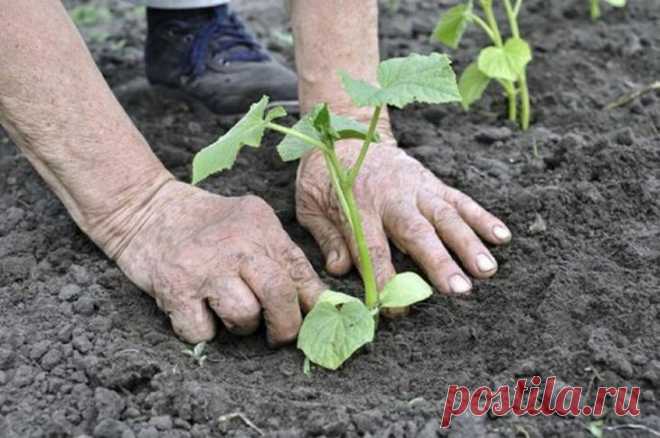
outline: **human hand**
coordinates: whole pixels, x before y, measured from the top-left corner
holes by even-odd
[[[145,221],[116,259],[119,266],[134,283],[153,297],[160,308],[169,315],[174,331],[187,342],[196,343],[212,339],[217,331],[213,313],[218,315],[228,330],[241,335],[253,333],[258,327],[262,312],[267,325],[269,342],[276,345],[292,341],[296,336],[302,320],[300,304],[305,312],[312,307],[319,293],[325,288],[301,250],[290,240],[271,208],[262,199],[252,196],[233,198],[217,196],[187,184],[172,181],[165,184],[143,211]]]
[[[409,254],[423,269],[436,288],[447,294],[463,295],[468,294],[472,286],[470,279],[450,256],[447,246],[455,253],[467,271],[476,278],[486,278],[491,276],[498,270],[496,261],[477,235],[492,244],[502,244],[511,240],[511,233],[503,223],[466,195],[444,184],[419,162],[397,147],[391,135],[384,135],[381,143],[372,145],[354,187],[355,195],[360,208],[368,246],[373,260],[378,287],[382,288],[395,273],[391,258],[387,237],[403,252]],[[325,255],[327,271],[337,275],[345,274],[353,264],[359,267],[357,248],[339,206],[321,154],[313,153],[305,158],[300,165],[296,189],[297,214],[299,222],[311,232]],[[338,154],[346,166],[355,162],[361,146],[359,142],[345,142],[337,145]]]

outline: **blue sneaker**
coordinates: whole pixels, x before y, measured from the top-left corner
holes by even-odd
[[[274,60],[265,48],[261,46],[239,18],[225,5],[210,8],[183,10],[147,9],[148,31],[145,53],[146,75],[152,85],[164,86],[171,94],[184,99],[193,98],[201,102],[212,111],[219,114],[240,114],[246,112],[250,105],[265,95],[271,96],[271,105],[282,105],[293,111],[297,111],[297,77],[293,72]]]

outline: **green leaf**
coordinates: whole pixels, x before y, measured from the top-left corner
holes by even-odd
[[[351,78],[345,71],[339,73],[345,89],[356,105],[360,107],[371,106],[390,105],[400,108],[412,102],[441,103],[460,101],[460,96],[449,58],[445,55],[434,53],[428,56],[413,54],[403,58],[393,58],[380,63],[378,70],[378,76],[379,88],[364,81]]]
[[[364,140],[367,136],[368,130],[368,126],[353,119],[332,114],[332,126],[337,133],[340,140],[347,139],[355,139]],[[370,141],[375,142],[380,142],[380,136],[378,132],[374,132],[374,138]]]
[[[278,153],[283,161],[292,161],[300,159],[305,153],[317,147],[316,146],[291,135],[286,135],[278,145],[277,148]],[[307,116],[297,122],[292,128],[293,129],[314,139],[320,140],[320,136],[314,127],[311,121]]]
[[[617,7],[624,7],[626,4],[626,0],[605,0],[606,2],[612,6]]]
[[[523,73],[526,66],[532,59],[530,47],[524,40],[517,38],[509,38],[503,47],[497,47],[493,46],[483,49],[478,58],[478,66],[482,73],[491,78],[514,81]]]
[[[511,63],[514,69],[519,75],[523,73],[526,66],[532,59],[532,53],[529,45],[525,40],[518,38],[510,38],[505,43],[504,48]]]
[[[480,71],[476,62],[473,62],[466,68],[459,79],[458,86],[462,99],[462,104],[465,110],[469,109],[470,105],[480,99],[490,82],[490,78]]]
[[[588,424],[588,430],[594,438],[602,438],[603,436],[603,423],[602,419],[597,421],[593,421],[589,423]]]
[[[246,115],[223,136],[196,154],[193,160],[193,172],[192,183],[197,184],[212,174],[232,167],[241,148],[245,145],[253,147],[259,147],[267,124],[273,120],[287,114],[282,107],[272,108],[264,118],[264,115],[269,99],[266,95],[260,101],[252,105]]]
[[[346,139],[359,139],[363,140],[367,136],[368,126],[349,118],[330,113],[330,124],[333,130],[336,134],[337,140]],[[293,161],[301,158],[307,152],[317,147],[291,135],[286,135],[282,141],[278,144],[277,149],[280,156],[283,161]],[[317,107],[320,112],[320,106],[317,106],[307,115],[291,128],[316,140],[323,141],[322,137],[314,126],[314,121],[317,116]],[[380,137],[376,133],[374,141],[379,141]]]
[[[311,362],[328,369],[335,370],[353,354],[359,348],[373,340],[375,329],[374,319],[365,305],[360,300],[345,302],[340,308],[327,301],[318,302],[304,320],[298,336],[297,347],[302,350]]]
[[[330,290],[326,290],[319,296],[318,302],[327,302],[331,304],[336,306],[345,304],[349,302],[357,301],[360,302],[360,300],[356,297],[339,292],[334,291]]]
[[[280,106],[276,106],[268,111],[266,118],[267,121],[271,121],[276,119],[279,118],[284,117],[288,114],[287,113],[284,107]]]
[[[202,342],[195,345],[195,346],[193,350],[193,354],[197,357],[201,356],[203,354],[206,347],[206,342]]]
[[[472,11],[473,7],[472,0],[470,0],[466,3],[457,5],[451,8],[442,16],[435,29],[432,35],[438,41],[452,48],[456,49],[468,25],[472,20]]]
[[[405,272],[396,275],[386,284],[380,294],[380,308],[401,307],[405,307],[426,299],[430,297],[433,293],[430,285],[417,274],[410,272]]]

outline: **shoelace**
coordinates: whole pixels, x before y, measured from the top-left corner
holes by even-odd
[[[210,50],[213,56],[224,54],[223,61],[228,62],[258,62],[270,59],[268,55],[263,51],[260,45],[249,32],[238,17],[225,6],[214,8],[212,21],[197,31],[194,37],[190,56],[191,72],[192,76],[198,76],[205,72],[207,56]],[[231,50],[239,48],[243,50]]]

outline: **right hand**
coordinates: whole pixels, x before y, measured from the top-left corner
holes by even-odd
[[[302,251],[294,244],[283,229],[272,209],[262,200],[254,196],[232,198],[215,195],[187,184],[172,181],[165,184],[143,210],[146,220],[116,259],[119,266],[134,283],[153,297],[160,308],[169,315],[174,331],[184,340],[193,344],[212,339],[216,335],[215,312],[229,331],[242,335],[253,333],[259,325],[262,312],[268,329],[268,340],[274,346],[295,340],[302,320],[301,309],[308,311],[325,288]]]

